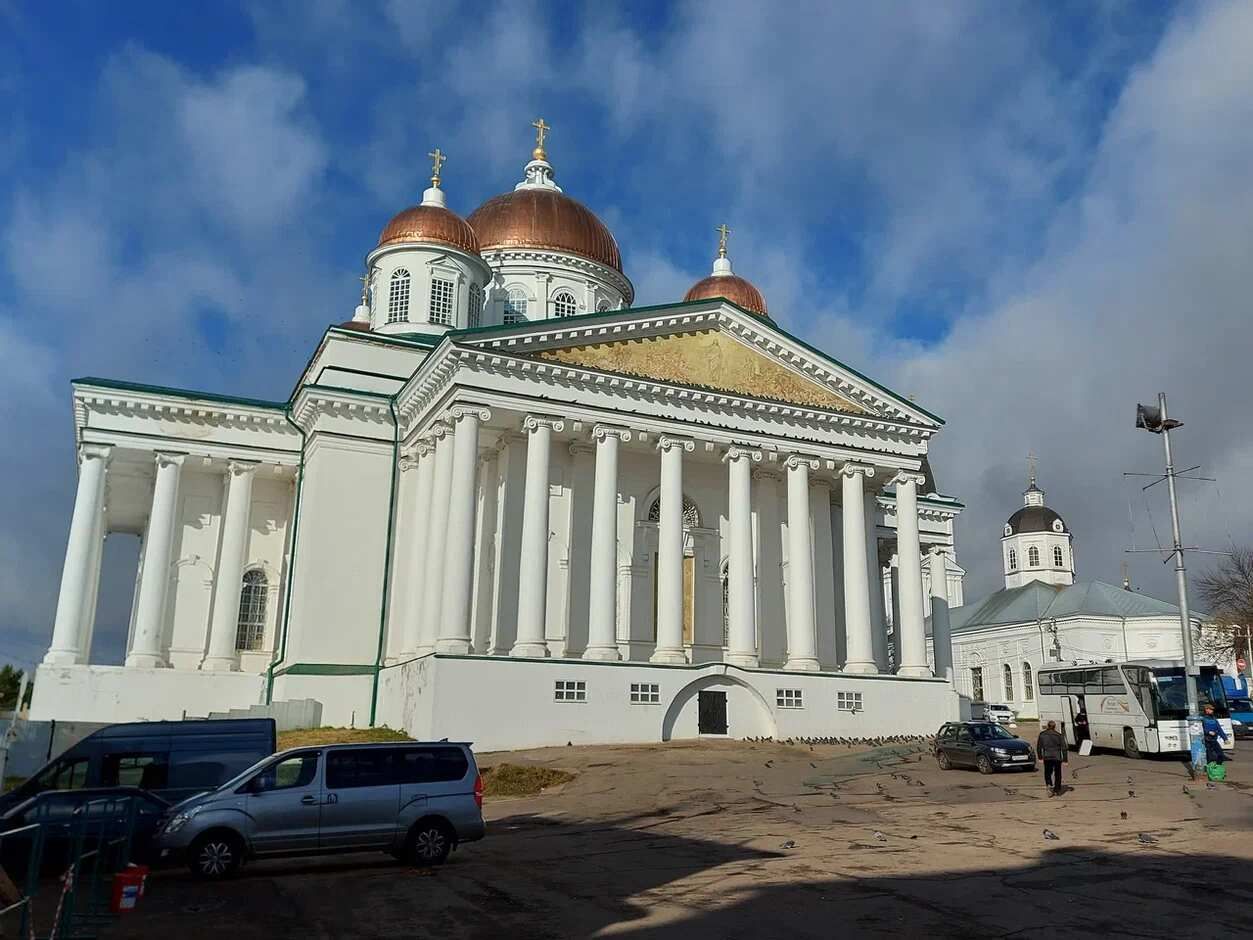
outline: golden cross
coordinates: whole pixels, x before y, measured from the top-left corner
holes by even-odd
[[[715,228],[719,233],[719,257],[724,259],[727,255],[727,242],[731,229],[724,223]]]
[[[446,162],[446,156],[437,146],[434,151],[428,153],[428,156],[432,158],[433,164],[433,171],[431,181],[434,186],[438,186],[440,182],[440,173],[442,165]]]
[[[545,153],[544,145],[547,132],[551,130],[551,126],[546,123],[542,117],[531,123],[537,129],[536,146],[533,154],[536,159],[545,159]]]
[[[373,272],[372,270],[367,270],[366,273],[358,278],[362,283],[362,302],[365,303],[367,299]]]

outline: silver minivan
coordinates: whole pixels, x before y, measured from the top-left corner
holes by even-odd
[[[156,836],[157,856],[163,860],[184,858],[194,875],[217,879],[235,872],[246,858],[380,849],[419,865],[440,865],[457,844],[483,838],[482,781],[468,743],[416,743],[336,745],[290,749],[265,759],[217,789],[175,805]]]

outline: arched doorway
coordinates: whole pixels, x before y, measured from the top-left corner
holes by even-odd
[[[731,738],[762,737],[775,737],[777,729],[770,708],[759,692],[745,681],[730,673],[703,676],[692,681],[677,692],[669,705],[663,718],[661,739],[665,741],[697,737],[701,735],[722,733]],[[702,720],[717,719],[719,711],[724,721],[725,731],[701,730]]]

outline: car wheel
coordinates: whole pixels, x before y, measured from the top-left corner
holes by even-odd
[[[937,754],[937,760],[940,769],[946,771],[952,769],[952,764],[947,754],[941,749]]]
[[[211,832],[198,837],[189,850],[188,863],[192,873],[197,877],[208,880],[222,879],[235,873],[243,862],[243,840],[233,833],[227,832]]]
[[[1131,730],[1124,730],[1124,752],[1125,756],[1131,759],[1138,759],[1142,756],[1134,734]]]
[[[977,758],[976,765],[979,772],[986,775],[992,773],[994,769],[993,765],[989,757],[985,754],[980,754]]]
[[[417,866],[436,866],[444,863],[451,851],[455,839],[449,826],[438,819],[420,822],[410,833],[407,854],[411,863]]]

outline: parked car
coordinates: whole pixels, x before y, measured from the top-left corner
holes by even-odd
[[[136,787],[106,787],[42,792],[13,807],[0,818],[0,833],[9,834],[36,823],[41,825],[40,869],[42,873],[61,873],[68,867],[73,851],[80,841],[84,850],[96,849],[102,837],[107,840],[129,836],[130,846],[127,861],[145,862],[152,860],[152,839],[171,806],[167,801]],[[0,865],[15,879],[25,878],[36,833],[31,830],[0,838]]]
[[[1244,698],[1228,698],[1228,704],[1233,731],[1233,736],[1238,739],[1244,739],[1253,738],[1253,701],[1246,697]]]
[[[124,723],[105,727],[82,739],[44,766],[22,785],[0,797],[0,815],[44,791],[136,786],[172,803],[215,788],[276,750],[276,725],[272,718]]]
[[[440,865],[458,844],[483,838],[485,830],[481,809],[483,785],[470,745],[461,742],[341,745],[292,749],[266,759],[210,793],[189,799],[174,807],[155,841],[161,860],[184,860],[196,876],[216,879],[234,873],[246,858],[380,849],[419,865]]]
[[[985,712],[984,716],[986,720],[993,721],[1006,725],[1016,723],[1016,716],[1014,712],[1008,705],[1000,704],[987,704],[985,707]]]
[[[941,769],[946,770],[956,767],[973,767],[985,774],[1004,769],[1021,769],[1034,770],[1036,766],[1036,755],[1029,743],[1015,736],[996,722],[988,721],[948,722],[939,729],[936,740],[936,757]]]

